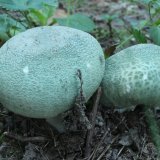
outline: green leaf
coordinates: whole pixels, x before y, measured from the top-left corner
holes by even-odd
[[[8,40],[9,38],[8,34],[7,36],[8,26],[9,26],[7,21],[9,20],[6,18],[9,18],[5,15],[0,15],[0,39],[4,41]]]
[[[149,21],[147,20],[135,20],[131,19],[130,21],[129,19],[129,22],[132,28],[139,30],[143,29],[144,27],[148,25]]]
[[[14,35],[18,32],[25,30],[24,26],[21,26],[23,25],[13,19],[9,17],[5,14],[1,14],[3,15],[0,15],[0,38],[1,40],[5,40],[5,41],[10,38],[10,37]]]
[[[155,0],[135,0],[135,2],[136,2],[147,5],[150,3],[151,3]]]
[[[31,17],[34,22],[39,23],[41,24],[39,25],[43,25],[42,26],[46,24],[46,18],[40,10],[31,9],[30,12],[29,16]]]
[[[157,27],[151,27],[149,32],[150,34],[151,39],[152,39],[155,44],[160,45],[160,27],[156,26]]]
[[[141,1],[137,0],[140,2],[146,4],[148,4],[152,2],[152,0],[139,0]]]
[[[24,30],[25,29],[23,25],[19,22],[10,17],[6,14],[1,14],[0,17],[0,26],[6,29],[7,31],[8,27],[12,27],[10,26],[15,27],[16,27],[22,30]]]
[[[7,41],[9,38],[10,37],[6,34],[8,33],[3,32],[0,27],[0,40]]]
[[[141,31],[137,29],[133,29],[132,32],[134,37],[138,43],[147,43],[147,40],[145,36]]]
[[[56,10],[57,9],[53,7],[48,5],[45,5],[44,9],[43,10],[45,17],[47,17],[47,19],[51,17],[52,15],[53,17],[53,15]]]
[[[10,10],[18,10],[23,11],[31,9],[39,9],[43,7],[43,5],[49,5],[53,7],[57,7],[58,5],[58,0],[0,0],[0,6],[3,8]]]
[[[107,14],[102,14],[101,16],[102,20],[107,21],[112,21],[116,19],[118,19],[118,14],[109,15]]]
[[[30,8],[28,9],[42,9],[44,6],[45,5],[51,6],[55,8],[59,7],[58,6],[58,0],[24,0],[29,2]],[[18,1],[19,3],[19,0],[15,0]]]
[[[82,14],[73,14],[75,15],[71,15],[66,18],[62,18],[56,19],[58,23],[59,24],[63,26],[66,26],[82,30],[88,32],[94,31],[92,30],[95,28],[95,24],[94,23],[89,17]]]
[[[48,5],[44,5],[42,9],[39,10],[35,9],[30,9],[29,14],[29,16],[33,22],[37,23],[36,24],[41,26],[48,25],[48,21],[51,16],[53,16],[53,15],[55,11],[57,9],[53,7]]]
[[[153,25],[156,26],[160,25],[160,19],[157,19],[154,23],[153,21]]]

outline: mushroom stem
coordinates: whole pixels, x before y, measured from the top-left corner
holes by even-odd
[[[64,133],[65,131],[65,124],[64,126],[63,116],[60,114],[55,117],[51,118],[47,118],[46,121],[55,129],[60,133]]]

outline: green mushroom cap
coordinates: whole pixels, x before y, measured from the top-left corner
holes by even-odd
[[[42,27],[37,27],[26,31],[15,36],[6,42],[0,49],[0,101],[3,105],[3,106],[16,113],[24,116],[36,118],[46,118],[53,117],[71,108],[72,107],[79,92],[80,84],[80,80],[77,75],[77,70],[81,71],[83,83],[83,92],[86,99],[89,99],[101,83],[104,74],[105,62],[103,52],[101,47],[95,38],[94,38],[89,34],[79,30],[60,26],[46,26]]]
[[[160,47],[156,45],[150,44],[138,44],[123,50],[117,53],[106,60],[105,74],[102,83],[103,92],[103,96],[102,100],[105,105],[114,105],[118,107],[129,107],[134,106],[140,104],[151,106],[155,106],[160,105]]]

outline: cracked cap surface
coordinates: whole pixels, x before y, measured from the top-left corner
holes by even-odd
[[[103,92],[104,92],[102,99],[103,103],[107,105],[110,104],[120,107],[129,107],[134,105],[143,104],[147,105],[152,106],[160,105],[160,47],[156,45],[152,44],[139,44],[125,49],[117,53],[106,60],[105,74],[102,83]]]

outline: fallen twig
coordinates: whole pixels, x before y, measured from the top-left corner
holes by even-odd
[[[106,130],[106,131],[103,136],[99,143],[98,144],[95,148],[90,156],[87,160],[92,160],[90,159],[94,160],[95,157],[99,147],[103,144],[105,137],[108,135],[109,131],[110,130]],[[122,122],[123,124],[124,119],[124,117],[117,126],[115,126],[114,130],[111,132],[114,132],[118,127]]]
[[[93,107],[91,116],[90,117],[90,121],[92,126],[91,129],[88,130],[87,135],[86,141],[85,152],[85,158],[88,158],[90,154],[91,150],[91,146],[90,145],[92,144],[92,140],[95,124],[96,116],[99,103],[101,95],[102,92],[101,87],[99,87],[97,92]]]
[[[117,140],[118,136],[117,136],[113,138],[110,145],[106,146],[106,147],[97,159],[97,160],[101,160],[104,155],[105,153],[106,155],[106,153],[110,148],[113,143]]]
[[[51,140],[45,137],[39,137],[41,136],[33,137],[25,137],[18,135],[8,132],[4,132],[3,135],[9,138],[12,138],[19,141],[24,142],[41,142],[48,141]]]
[[[108,130],[107,130],[98,144],[95,148],[94,150],[88,159],[89,160],[92,158],[93,160],[95,156],[99,147],[100,147],[108,133]]]

